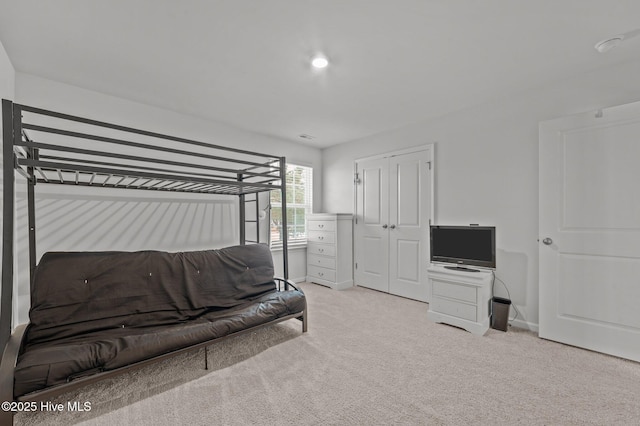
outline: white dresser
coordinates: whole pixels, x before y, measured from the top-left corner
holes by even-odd
[[[491,286],[493,277],[491,271],[483,270],[476,272],[467,272],[448,269],[441,265],[433,265],[428,268],[428,273],[430,292],[430,300],[427,315],[430,320],[440,323],[445,323],[459,327],[477,335],[483,335],[488,330],[490,323]]]
[[[334,289],[345,289],[353,286],[352,225],[352,214],[339,214],[320,213],[307,215],[307,273],[306,280],[312,282],[330,287]]]

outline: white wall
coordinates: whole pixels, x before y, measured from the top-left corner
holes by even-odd
[[[351,212],[353,208],[353,163],[355,159],[428,143],[435,143],[435,219],[437,224],[463,224],[476,223],[497,226],[497,276],[507,284],[513,300],[521,314],[515,325],[538,329],[538,123],[547,119],[640,100],[640,60],[620,66],[577,76],[573,78],[486,104],[327,149],[323,151],[323,206],[327,212]],[[495,287],[497,296],[507,296],[499,281]]]
[[[15,93],[15,70],[1,42],[0,43],[0,99],[6,99],[13,100]],[[0,188],[2,188],[3,183],[2,166],[3,156],[1,148],[0,151]],[[0,214],[0,233],[2,229],[3,219],[2,214]],[[0,206],[2,206],[3,195],[1,190],[0,193]],[[2,121],[0,118],[0,135],[2,135]],[[0,254],[2,251],[2,240],[0,237]]]
[[[58,250],[72,251],[91,250],[140,250],[145,249],[177,251],[220,247],[238,243],[237,197],[211,196],[191,194],[148,193],[144,191],[103,189],[99,191],[59,185],[36,185],[37,258],[47,251]],[[16,73],[15,102],[132,127],[232,147],[287,157],[288,162],[312,165],[321,183],[321,150],[294,143],[237,129],[229,126],[130,101],[21,73]],[[29,303],[26,201],[24,189],[18,188],[16,199],[19,211],[17,241],[19,322],[26,322]],[[304,256],[293,256],[290,267],[294,271],[306,266]],[[316,197],[320,203],[321,187],[318,186]]]
[[[13,99],[15,92],[15,71],[9,58],[1,42],[0,43],[0,97],[3,99]]]

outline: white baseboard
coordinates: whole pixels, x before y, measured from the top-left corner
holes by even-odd
[[[509,322],[512,327],[519,328],[531,331],[537,333],[538,333],[539,329],[538,324],[529,322],[522,320],[516,319],[514,320]]]

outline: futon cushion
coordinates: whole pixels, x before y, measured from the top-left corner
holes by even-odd
[[[51,252],[44,255],[36,269],[31,291],[30,325],[27,336],[27,349],[32,345],[110,329],[154,326],[180,323],[200,316],[206,313],[238,306],[248,301],[275,290],[273,263],[270,249],[264,243],[202,251],[171,253],[155,251],[125,252]]]

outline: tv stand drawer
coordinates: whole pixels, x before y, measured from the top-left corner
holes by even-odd
[[[477,308],[476,306],[445,299],[435,298],[431,302],[431,308],[433,311],[476,322],[477,318]]]
[[[432,281],[433,289],[433,296],[453,299],[475,304],[477,299],[477,287],[464,285],[456,283],[434,280]]]

